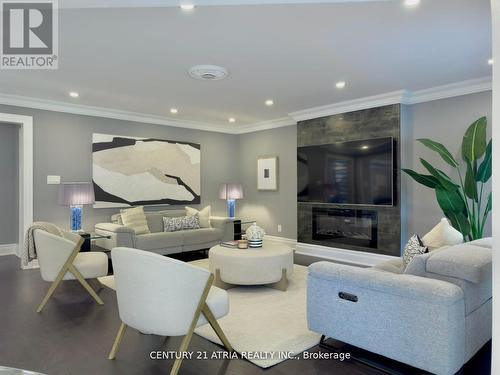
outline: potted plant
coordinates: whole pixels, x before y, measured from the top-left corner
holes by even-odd
[[[491,191],[486,197],[483,191],[484,186],[491,177],[492,173],[492,141],[487,142],[486,137],[487,117],[481,117],[469,126],[463,137],[461,151],[463,163],[459,163],[444,145],[427,138],[417,140],[430,149],[438,153],[445,162],[457,171],[458,183],[441,170],[433,166],[424,159],[420,158],[422,165],[430,174],[421,174],[409,169],[401,169],[419,183],[435,190],[437,201],[444,214],[450,221],[454,228],[461,232],[465,241],[469,241],[482,238],[485,225],[492,207],[492,196]]]

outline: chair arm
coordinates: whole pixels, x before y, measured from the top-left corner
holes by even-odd
[[[221,240],[224,241],[229,241],[234,239],[234,222],[231,218],[227,217],[210,216],[210,223],[212,227],[216,228],[221,229],[223,234]]]
[[[362,268],[327,262],[318,262],[309,266],[309,277],[326,280],[349,289],[351,286],[357,289],[363,289],[369,291],[379,292],[407,298],[419,300],[423,302],[445,305],[451,305],[464,298],[462,289],[455,285],[444,281],[406,274],[396,274],[372,268]]]
[[[78,243],[82,237],[77,233],[72,232],[64,230],[62,230],[62,237],[75,243]]]
[[[111,250],[112,248],[121,246],[125,247],[129,247],[136,248],[136,236],[135,231],[131,228],[122,225],[111,223],[99,223],[95,225],[95,233],[101,235],[110,237],[109,239],[105,238],[96,240],[96,244],[101,247]]]

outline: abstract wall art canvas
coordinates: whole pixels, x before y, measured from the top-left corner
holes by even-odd
[[[92,137],[93,181],[95,196],[95,208],[125,207],[140,205],[169,205],[196,204],[200,203],[201,194],[200,190],[200,168],[201,148],[199,144],[158,139],[129,137],[94,133]]]

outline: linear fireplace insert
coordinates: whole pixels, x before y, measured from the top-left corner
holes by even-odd
[[[377,229],[378,225],[377,216],[377,212],[373,210],[353,209],[323,208],[313,207],[312,238],[315,240],[348,245],[373,248],[377,250]]]

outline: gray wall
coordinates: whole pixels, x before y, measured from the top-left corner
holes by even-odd
[[[491,137],[491,122],[492,100],[491,91],[438,100],[409,106],[412,113],[413,139],[430,138],[444,144],[457,159],[461,161],[460,150],[463,135],[470,124],[481,116],[488,116],[488,138]],[[437,204],[433,191],[416,183],[410,183],[410,198],[409,233],[424,234],[436,224],[443,215]],[[455,178],[456,174],[452,172],[452,167],[448,166],[438,155],[416,141],[413,145],[413,162],[411,167],[421,172],[425,171],[418,160],[420,156]],[[485,235],[491,235],[491,216],[485,229]],[[485,190],[485,197],[491,190],[491,183]]]
[[[18,242],[17,238],[18,228],[18,135],[19,129],[17,125],[11,124],[0,123],[0,205],[1,209],[0,220],[0,244],[13,244]]]
[[[218,187],[220,183],[233,180],[238,170],[235,160],[229,156],[236,155],[237,137],[233,135],[124,121],[111,119],[77,115],[16,107],[0,106],[0,112],[29,115],[34,116],[34,219],[53,222],[64,227],[69,227],[69,208],[57,205],[58,185],[47,185],[46,180],[47,175],[60,175],[63,181],[91,181],[92,175],[91,152],[91,135],[96,132],[117,135],[160,138],[201,143],[201,207],[211,203],[214,215],[225,215],[225,202],[218,199]],[[91,231],[95,223],[109,220],[111,214],[116,213],[117,209],[95,209],[85,206],[83,228]],[[165,209],[165,206],[148,208],[149,209]]]
[[[267,234],[289,238],[297,238],[297,180],[296,161],[297,127],[293,126],[284,127],[241,135],[238,140],[239,164],[239,177],[244,189],[244,199],[237,202],[236,215],[245,219],[256,220],[260,226],[264,228]],[[257,159],[262,156],[278,156],[279,162],[279,172],[278,191],[257,191]],[[282,232],[278,233],[277,225],[282,224]]]

